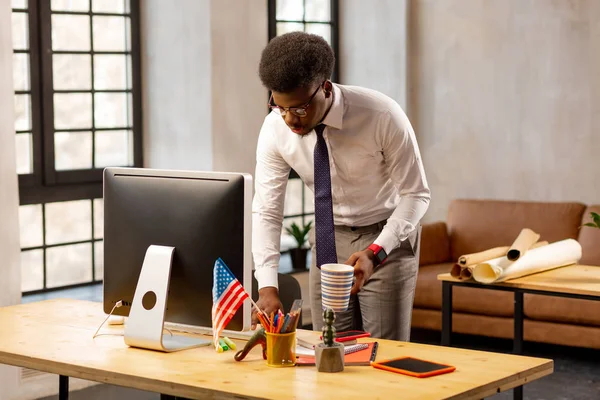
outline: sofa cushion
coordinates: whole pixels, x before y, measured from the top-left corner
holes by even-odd
[[[582,227],[579,234],[578,240],[582,247],[582,257],[579,263],[585,265],[593,265],[600,266],[600,229],[589,227]],[[584,213],[583,220],[581,221],[581,225],[588,222],[592,222],[590,212],[595,212],[600,214],[600,205],[589,206]]]
[[[583,325],[600,326],[600,301],[565,298],[560,297],[530,294],[524,294],[524,313],[526,317],[535,320]]]
[[[420,256],[419,261],[420,265],[427,265],[448,262],[450,261],[450,250],[449,239],[447,231],[447,227],[445,222],[436,222],[422,225],[420,248]]]
[[[509,317],[513,315],[514,308],[513,306],[514,294],[507,292],[494,290],[455,286],[453,289],[453,310],[459,312],[497,316],[502,316]],[[448,273],[454,263],[443,263],[439,264],[425,265],[420,267],[417,280],[414,303],[414,308],[421,308],[441,310],[442,300],[442,283],[437,278],[438,274]]]
[[[536,202],[493,200],[466,200],[461,199],[452,201],[449,208],[447,223],[450,237],[451,255],[453,260],[459,259],[460,255],[481,251],[498,246],[510,246],[523,228],[530,228],[541,235],[540,240],[546,240],[552,242],[569,238],[577,238],[585,205],[580,203]]]

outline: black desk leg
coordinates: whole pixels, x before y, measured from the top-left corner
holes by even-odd
[[[450,346],[451,342],[452,328],[452,290],[453,286],[451,282],[447,281],[442,281],[442,333],[441,344],[444,346]]]
[[[523,306],[523,292],[519,291],[514,291],[514,330],[513,349],[513,353],[519,355],[523,353],[523,339],[524,333],[523,321],[524,317]],[[513,398],[516,400],[523,400],[523,386],[520,386],[513,389]]]
[[[60,375],[59,378],[59,400],[68,400],[69,394],[69,377],[67,376]]]

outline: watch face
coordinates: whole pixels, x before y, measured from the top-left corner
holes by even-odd
[[[382,249],[377,252],[376,256],[380,263],[384,261],[387,256],[386,251]]]

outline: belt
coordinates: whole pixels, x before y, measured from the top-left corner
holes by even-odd
[[[339,225],[335,225],[335,229],[337,230],[358,233],[368,233],[372,232],[381,231],[387,222],[387,220],[384,220],[370,225],[364,226],[353,226]]]

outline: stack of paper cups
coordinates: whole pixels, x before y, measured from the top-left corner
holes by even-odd
[[[323,264],[321,268],[322,305],[323,309],[331,308],[335,312],[347,311],[348,307],[351,289],[353,284],[354,268],[351,266],[343,264]]]

